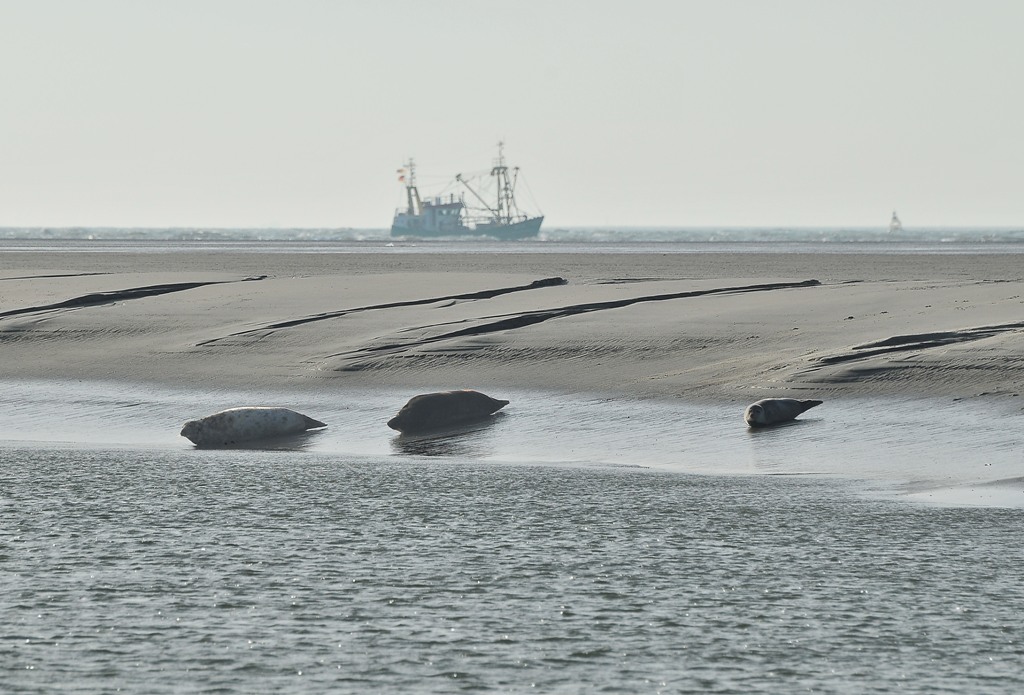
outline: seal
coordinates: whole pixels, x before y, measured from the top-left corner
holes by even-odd
[[[405,434],[420,434],[469,424],[486,419],[510,402],[493,398],[477,391],[467,389],[423,394],[412,397],[388,423],[389,427]]]
[[[744,418],[747,424],[752,427],[768,426],[792,420],[809,409],[823,403],[821,400],[800,400],[788,398],[782,398],[776,399],[770,398],[760,400],[747,407],[744,413]]]
[[[324,423],[289,409],[281,407],[240,407],[224,410],[202,418],[185,422],[180,434],[201,448],[222,447],[229,447],[257,440],[301,433],[307,430],[327,427]]]

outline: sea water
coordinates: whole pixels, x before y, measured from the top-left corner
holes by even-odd
[[[274,400],[328,422],[328,428],[266,450],[198,450],[177,434],[184,419],[259,397],[246,391],[196,393],[126,384],[48,381],[0,383],[8,405],[0,416],[0,688],[13,692],[543,692],[547,693],[622,692],[1016,692],[1024,686],[1023,467],[1018,410],[996,405],[969,413],[954,400],[862,400],[827,402],[785,427],[751,431],[737,408],[614,398],[597,394],[500,393],[512,403],[489,423],[435,437],[405,438],[384,423],[411,394],[390,390],[277,392]]]
[[[57,380],[0,383],[0,693],[380,692],[723,693],[833,692],[1016,693],[1024,687],[1024,546],[1024,448],[1015,399],[843,399],[827,401],[788,426],[752,431],[742,422],[742,406],[632,400],[605,394],[493,393],[512,402],[489,423],[436,437],[404,438],[384,425],[412,392],[321,389],[271,394],[274,400],[329,423],[329,427],[266,449],[199,451],[177,434],[184,420],[237,404],[267,401],[268,394],[239,391],[187,392],[147,385]],[[266,241],[259,230],[216,230],[216,238],[171,230],[0,230],[3,251],[83,250],[433,253],[588,251],[601,253],[802,252],[946,253],[1024,251],[1016,230],[935,233],[923,238],[848,237],[840,231],[743,230],[692,238],[657,229],[627,238],[613,230],[520,243],[391,241],[381,230],[327,239],[295,229]]]
[[[556,253],[794,253],[1024,253],[1024,228],[974,228],[964,227],[907,229],[891,232],[887,229],[863,227],[693,228],[546,228],[535,238],[509,242],[480,237],[426,239],[391,237],[387,229],[329,229],[279,228],[261,229],[171,228],[24,228],[0,227],[0,251],[64,251],[93,252],[143,251],[155,253],[172,253],[178,251],[284,253]]]

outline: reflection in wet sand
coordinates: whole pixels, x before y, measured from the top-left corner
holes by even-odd
[[[482,458],[493,454],[493,444],[487,441],[488,430],[501,418],[506,416],[502,413],[497,413],[486,420],[461,427],[442,430],[426,435],[399,435],[392,440],[392,448],[394,453],[411,456],[419,456],[436,457],[440,456]]]
[[[798,427],[810,425],[821,421],[820,419],[809,418],[805,419],[795,419],[783,422],[775,423],[770,425],[752,426],[748,426],[747,430],[747,434],[751,436],[763,436],[771,434],[773,432],[777,433],[782,430],[793,427]]]
[[[317,429],[286,435],[246,441],[225,445],[193,445],[194,450],[207,450],[212,449],[223,450],[227,449],[236,450],[296,451],[304,451],[314,447],[316,436],[322,433],[324,429]]]

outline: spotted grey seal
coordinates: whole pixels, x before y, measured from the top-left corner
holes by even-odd
[[[326,427],[324,423],[284,407],[240,407],[224,410],[202,418],[185,422],[180,434],[199,447],[228,447],[252,441],[300,433],[310,429]]]
[[[389,427],[403,433],[418,434],[465,425],[485,419],[509,403],[509,401],[496,399],[479,392],[466,389],[417,395],[408,401],[395,416],[387,423]]]
[[[754,427],[773,425],[795,419],[799,415],[813,407],[822,404],[822,400],[801,400],[789,398],[771,398],[760,400],[747,407],[744,413],[744,419],[749,426]]]

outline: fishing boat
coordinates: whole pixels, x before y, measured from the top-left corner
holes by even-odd
[[[406,206],[395,211],[390,235],[397,237],[489,236],[502,240],[514,240],[538,236],[544,215],[531,215],[520,208],[516,199],[516,188],[521,178],[519,168],[506,166],[502,143],[498,142],[498,155],[488,174],[468,175],[457,174],[447,190],[438,195],[421,198],[416,181],[415,163],[411,159],[398,171],[400,180],[405,186]],[[466,199],[467,191],[471,195],[469,204]]]
[[[902,224],[898,216],[896,211],[894,209],[889,225],[889,233],[898,232],[903,230]]]

